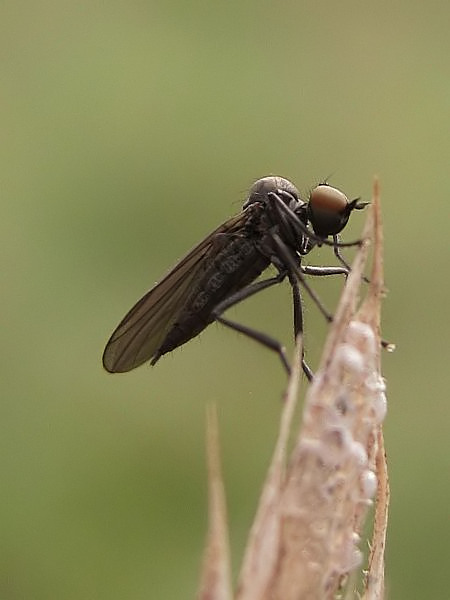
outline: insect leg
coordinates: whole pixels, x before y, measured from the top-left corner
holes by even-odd
[[[341,275],[339,274],[349,275],[350,270],[345,267],[329,266],[330,267],[322,266],[303,265],[300,267],[302,273],[307,275],[318,276]]]
[[[289,272],[288,276],[292,291],[293,303],[294,332],[294,339],[296,339],[298,335],[303,333],[303,311],[301,295],[297,279],[293,273]]]
[[[333,318],[332,314],[327,310],[316,293],[306,281],[303,273],[296,263],[293,257],[279,236],[274,232],[271,236],[277,248],[284,263],[291,272],[296,276],[317,306],[327,321],[332,322]]]
[[[301,295],[298,280],[295,275],[289,271],[288,276],[292,291],[294,315],[294,339],[297,339],[297,336],[303,334],[303,311]],[[302,347],[302,369],[310,382],[313,378],[313,372],[307,364],[304,358],[304,350]]]
[[[333,250],[333,251],[336,257],[339,261],[348,271],[348,273],[350,272],[351,268],[348,262],[344,258],[340,249],[342,247],[341,244],[340,236],[337,234],[333,236],[334,245]],[[365,276],[361,277],[366,283],[370,283],[370,280]]]
[[[345,266],[340,272],[338,267],[317,267],[307,266],[299,268],[283,242],[277,234],[272,234],[272,238],[277,246],[284,261],[296,276],[308,293],[328,322],[332,322],[333,316],[326,308],[312,288],[307,283],[303,275],[306,274],[320,276],[345,273]],[[380,345],[390,351],[396,345],[382,338]],[[370,283],[370,280],[364,277],[364,280]],[[304,367],[305,374],[306,372]]]
[[[260,291],[281,282],[286,277],[286,272],[280,270],[280,273],[272,278],[254,283],[238,291],[216,306],[212,314],[215,320],[232,329],[241,333],[262,344],[277,353],[287,373],[290,374],[291,369],[286,354],[285,349],[280,342],[268,335],[236,322],[222,316],[223,312],[232,306]]]

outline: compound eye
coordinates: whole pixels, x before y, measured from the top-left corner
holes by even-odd
[[[321,184],[314,188],[310,194],[309,205],[309,217],[313,228],[316,234],[320,236],[325,237],[339,233],[347,223],[349,215],[348,207],[349,203],[345,194],[336,188],[325,184]]]
[[[310,204],[312,209],[316,211],[322,211],[330,213],[342,213],[346,208],[348,203],[348,199],[343,192],[336,188],[322,183],[313,189],[310,195]]]

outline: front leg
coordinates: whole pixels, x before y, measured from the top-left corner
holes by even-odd
[[[334,266],[323,266],[301,265],[301,272],[306,275],[318,276],[343,275],[347,276],[350,272],[350,268]]]
[[[334,250],[333,250],[336,257],[343,266],[346,270],[347,268],[348,273],[352,270],[348,262],[344,258],[340,249],[341,246],[340,241],[340,237],[338,234],[333,236],[334,246]],[[370,283],[370,279],[363,275],[362,278],[366,283]]]

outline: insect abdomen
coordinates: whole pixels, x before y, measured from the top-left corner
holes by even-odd
[[[164,354],[183,344],[200,333],[209,324],[214,321],[213,311],[223,300],[250,283],[260,275],[270,263],[269,259],[260,253],[254,241],[240,236],[233,236],[220,251],[207,262],[205,269],[184,307],[152,360],[152,365]]]

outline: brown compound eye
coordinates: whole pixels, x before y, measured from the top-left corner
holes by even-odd
[[[348,221],[351,212],[355,209],[362,209],[368,203],[359,203],[357,198],[350,202],[344,193],[338,189],[326,184],[320,184],[311,191],[308,206],[308,216],[315,233],[321,237],[326,237],[337,234],[344,228]]]

